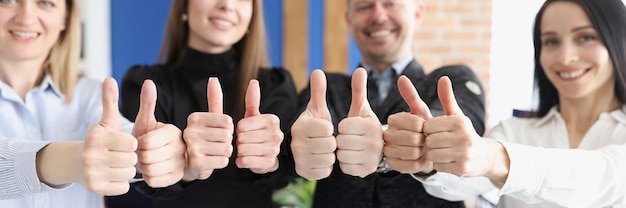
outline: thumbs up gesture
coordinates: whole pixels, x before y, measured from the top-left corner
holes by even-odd
[[[424,133],[427,135],[426,140],[426,145],[428,149],[428,159],[434,162],[434,169],[441,172],[446,172],[461,176],[478,176],[483,175],[489,171],[492,166],[491,160],[493,159],[488,153],[489,146],[498,142],[490,143],[479,136],[473,128],[471,121],[467,118],[459,107],[454,96],[450,79],[447,77],[441,77],[438,83],[438,95],[445,112],[445,116],[437,117],[427,120],[424,125]]]
[[[279,162],[277,157],[280,151],[280,146],[283,140],[284,135],[280,128],[280,120],[276,115],[270,114],[261,114],[259,110],[260,102],[260,88],[257,80],[251,80],[246,93],[245,102],[246,109],[244,118],[239,121],[237,127],[237,154],[236,165],[240,168],[249,168],[253,173],[262,174],[275,171],[279,166]]]
[[[142,86],[142,90],[140,100],[140,105],[138,113],[132,133],[138,139],[138,145],[137,154],[139,160],[137,166],[139,172],[141,172],[146,183],[152,187],[165,187],[173,184],[179,181],[183,176],[183,172],[186,162],[185,156],[186,146],[182,139],[182,131],[172,124],[165,124],[156,121],[154,114],[157,97],[156,85],[150,80],[146,80]]]
[[[311,96],[306,109],[298,118],[292,126],[291,130],[292,136],[291,148],[295,162],[295,167],[297,174],[309,180],[318,180],[328,177],[332,171],[335,160],[335,151],[337,147],[336,138],[333,136],[334,128],[326,102],[326,90],[327,82],[323,71],[319,70],[314,70],[311,75],[310,82],[310,88]]]
[[[224,168],[228,165],[230,157],[233,151],[232,141],[234,129],[233,120],[229,115],[223,114],[223,94],[218,78],[209,78],[207,89],[208,112],[194,112],[188,116],[188,123],[186,128],[183,133],[183,138],[187,145],[188,164],[183,179],[185,181],[191,181],[197,179],[205,180],[212,174],[214,169]]]
[[[118,108],[118,87],[116,81],[111,78],[106,78],[103,84],[102,93],[102,101],[103,111],[101,121],[89,130],[82,147],[81,164],[78,182],[84,185],[89,191],[102,195],[118,195],[126,193],[130,188],[128,180],[134,178],[136,171],[135,165],[137,162],[137,156],[135,152],[138,144],[137,140],[131,135],[122,131],[122,124],[120,114]]]
[[[337,145],[337,157],[341,169],[344,173],[355,176],[364,177],[374,172],[377,168],[382,158],[383,144],[381,123],[371,108],[367,99],[367,73],[363,68],[359,68],[353,72],[351,85],[352,91],[352,99],[350,108],[348,113],[348,117],[340,121],[338,128]]]
[[[421,99],[413,84],[406,76],[401,76],[397,82],[399,92],[409,107],[411,112],[403,112],[397,113],[388,117],[388,129],[384,132],[383,137],[385,142],[384,153],[386,155],[388,165],[393,169],[402,173],[407,173],[428,172],[432,171],[432,162],[427,159],[424,155],[425,147],[425,137],[423,133],[423,125],[426,120],[432,118],[429,108]]]

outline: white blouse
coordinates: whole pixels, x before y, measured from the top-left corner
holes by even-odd
[[[610,112],[601,114],[598,119],[584,136],[577,149],[569,149],[569,143],[565,122],[554,106],[547,115],[541,118],[511,118],[503,121],[484,136],[500,141],[504,146],[510,157],[510,168],[507,180],[499,192],[500,198],[499,207],[626,207],[626,113],[626,107]],[[426,179],[417,179],[424,183],[426,189],[431,195],[450,200],[462,200],[493,189],[493,185],[485,177],[467,178],[462,178],[446,173],[438,173]]]

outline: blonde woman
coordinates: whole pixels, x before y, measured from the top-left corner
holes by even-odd
[[[181,178],[184,161],[185,146],[181,138],[181,132],[174,126],[156,122],[150,111],[155,99],[154,85],[147,82],[141,106],[142,115],[137,118],[142,121],[134,125],[121,116],[117,108],[118,91],[116,82],[108,77],[104,83],[81,77],[77,69],[81,43],[78,6],[74,0],[11,0],[0,2],[0,103],[0,207],[50,207],[54,208],[77,207],[104,207],[102,195],[118,195],[129,191],[129,182],[138,172],[142,173],[147,183],[155,187],[169,186]],[[157,155],[168,160],[151,161]]]

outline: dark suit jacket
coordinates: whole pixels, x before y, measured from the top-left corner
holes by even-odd
[[[421,183],[417,181],[410,176],[393,171],[386,173],[374,173],[364,178],[355,177],[343,173],[336,162],[333,171],[329,177],[318,181],[314,201],[314,207],[425,207],[464,207],[463,202],[450,202],[430,196],[424,189]],[[437,94],[437,80],[444,75],[449,76],[452,82],[456,98],[463,112],[469,117],[478,133],[483,134],[485,122],[485,98],[484,91],[477,77],[472,70],[465,66],[459,65],[442,67],[426,75],[418,62],[414,60],[401,72],[411,80],[416,87],[422,99],[430,108],[433,116],[443,115],[444,111]],[[327,91],[327,101],[337,135],[337,127],[340,120],[347,117],[351,100],[351,79],[349,75],[331,73],[326,75],[328,84]],[[368,99],[372,108],[380,120],[382,124],[386,124],[389,116],[398,112],[410,112],[409,108],[400,95],[396,85],[394,84],[387,97],[380,105],[377,101],[378,91],[375,80],[368,80]],[[310,91],[308,87],[300,93],[299,100],[299,108],[302,112],[306,107],[310,97]]]

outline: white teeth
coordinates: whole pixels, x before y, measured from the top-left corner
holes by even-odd
[[[371,37],[376,38],[382,37],[386,36],[390,34],[390,31],[388,30],[384,30],[380,31],[372,32],[370,35]]]
[[[560,72],[559,75],[561,77],[567,79],[575,78],[580,76],[584,74],[584,70],[577,70],[579,71],[567,72]]]
[[[231,22],[223,20],[215,19],[214,18],[213,22],[219,25],[226,26],[230,27],[234,25]]]
[[[11,33],[19,37],[24,38],[33,38],[37,36],[37,33],[35,32],[22,32],[14,31]]]

